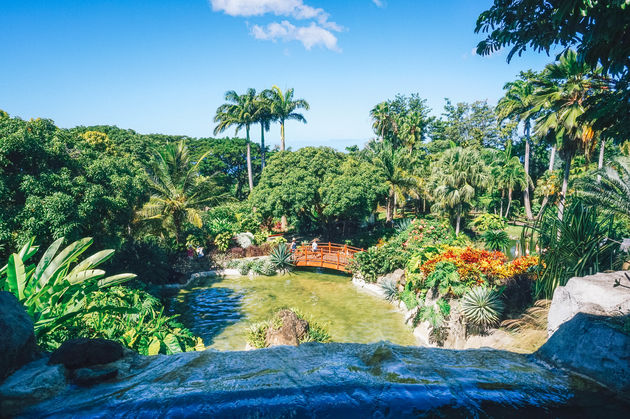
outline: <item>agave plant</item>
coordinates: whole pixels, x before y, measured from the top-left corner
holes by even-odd
[[[286,244],[282,243],[277,246],[270,254],[270,259],[273,264],[277,270],[284,273],[288,272],[292,270],[294,266],[292,254]]]
[[[105,271],[95,268],[109,259],[115,253],[111,249],[98,252],[80,261],[79,257],[88,249],[93,242],[91,238],[84,238],[73,243],[59,251],[64,239],[60,238],[50,245],[37,265],[28,263],[38,250],[39,246],[34,246],[34,237],[17,253],[10,255],[7,265],[0,269],[0,289],[13,293],[24,306],[34,320],[35,334],[38,338],[44,334],[55,329],[71,318],[85,313],[86,296],[93,291],[121,283],[135,277],[135,274],[122,274],[105,277]]]
[[[482,329],[497,325],[503,312],[504,305],[498,293],[490,288],[483,286],[479,286],[471,289],[466,292],[461,299],[461,310],[467,322]]]
[[[388,279],[381,282],[381,286],[386,300],[392,302],[400,298],[399,297],[397,286],[397,282],[392,279]]]
[[[397,234],[399,234],[405,231],[410,227],[412,223],[411,219],[407,218],[403,218],[405,219],[400,219],[396,222],[395,226],[395,230]]]
[[[508,248],[510,243],[510,239],[508,235],[505,231],[499,230],[488,230],[483,234],[483,238],[488,249],[494,251],[498,250],[503,251]]]

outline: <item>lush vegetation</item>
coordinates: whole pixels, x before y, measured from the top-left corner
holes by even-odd
[[[276,312],[269,320],[251,325],[247,337],[247,341],[250,346],[258,349],[267,347],[266,339],[269,328],[278,329],[282,327],[282,320],[277,314],[286,309],[276,310]],[[308,327],[305,334],[299,341],[299,343],[314,342],[327,343],[331,341],[331,337],[326,328],[301,312],[297,309],[291,308],[289,310],[295,313],[300,320],[304,320],[308,322]]]

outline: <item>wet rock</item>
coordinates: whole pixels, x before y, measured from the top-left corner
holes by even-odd
[[[37,351],[32,320],[26,312],[21,304],[13,294],[4,291],[0,291],[0,382],[22,366],[36,358]]]
[[[547,361],[590,377],[611,388],[627,394],[630,392],[630,335],[622,329],[627,317],[609,318],[582,313],[578,313],[570,320],[562,325],[535,354],[541,358]]]
[[[121,344],[114,341],[103,339],[88,339],[82,338],[67,341],[62,344],[60,348],[53,352],[49,361],[50,364],[62,364],[69,369],[74,369],[109,363],[116,361],[123,357],[124,352]]]
[[[298,347],[282,346],[259,351],[223,352],[204,351],[146,357],[126,357],[114,364],[120,369],[117,377],[93,387],[67,386],[54,396],[36,403],[24,405],[21,414],[26,417],[224,417],[254,417],[261,418],[294,417],[516,417],[622,417],[629,405],[598,384],[562,369],[550,368],[530,356],[495,350],[456,351],[431,348],[404,347],[383,343],[368,345],[332,343],[328,344],[306,343]]]
[[[287,309],[279,311],[274,317],[272,322],[272,326],[268,329],[266,337],[266,343],[267,347],[286,345],[293,346],[298,346],[301,339],[303,339],[308,331],[308,322],[299,318],[293,311]]]
[[[73,371],[71,375],[71,382],[77,385],[86,387],[105,382],[114,378],[118,375],[118,369],[111,367],[104,368],[81,368]]]
[[[20,369],[8,378],[0,387],[0,417],[10,417],[23,408],[37,403],[55,396],[67,387],[65,372],[65,368],[61,365],[47,365],[47,359],[43,358],[30,363]]]
[[[548,317],[548,332],[550,336],[558,329],[560,325],[568,321],[579,312],[603,316],[614,316],[630,314],[630,281],[626,276],[629,272],[616,272],[612,273],[601,273],[589,276],[571,278],[564,287],[557,287],[554,293]],[[616,281],[627,286],[615,286]]]

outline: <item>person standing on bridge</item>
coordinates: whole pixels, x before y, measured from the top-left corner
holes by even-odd
[[[295,252],[297,249],[297,243],[295,237],[294,237],[291,242],[290,249],[292,253],[296,253]]]
[[[318,250],[317,239],[314,239],[312,243],[312,251],[315,252]]]

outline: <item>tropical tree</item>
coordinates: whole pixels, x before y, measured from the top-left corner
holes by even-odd
[[[255,88],[249,88],[244,95],[239,95],[233,90],[226,92],[225,97],[226,103],[218,107],[213,121],[218,124],[214,130],[214,134],[216,135],[231,127],[235,127],[235,135],[244,128],[246,132],[247,150],[247,161],[249,188],[251,192],[254,188],[251,158],[250,131],[251,125],[259,122],[260,115],[257,97]]]
[[[575,51],[569,50],[563,54],[557,62],[546,66],[541,79],[537,82],[538,88],[533,99],[534,106],[540,106],[544,108],[536,121],[536,130],[538,134],[554,141],[564,161],[564,170],[560,201],[558,208],[558,214],[561,219],[567,193],[569,177],[572,160],[578,150],[582,150],[588,153],[591,149],[595,135],[592,126],[579,120],[585,111],[585,101],[597,88],[597,83],[592,77],[593,73],[588,65],[578,60]]]
[[[507,218],[508,216],[512,201],[512,192],[518,187],[525,190],[530,185],[531,181],[522,164],[517,156],[512,156],[512,149],[511,142],[508,142],[506,148],[503,152],[497,153],[502,157],[497,160],[495,165],[492,169],[493,180],[496,186],[502,191],[501,208],[501,216]],[[505,213],[503,213],[503,198],[506,194],[507,191],[508,204]]]
[[[280,123],[281,133],[281,150],[285,151],[285,122],[289,120],[295,120],[301,122],[306,123],[306,120],[302,114],[296,111],[300,109],[310,110],[310,106],[306,100],[302,99],[294,99],[294,89],[290,88],[283,93],[281,89],[275,85],[265,94],[270,102],[270,111],[272,118]]]
[[[269,90],[263,90],[257,97],[256,101],[257,111],[256,110],[257,121],[260,125],[261,131],[261,168],[264,169],[265,165],[265,157],[266,153],[264,135],[265,137],[265,131],[269,131],[271,122],[274,118],[271,107],[272,107],[272,103],[269,97]]]
[[[407,170],[409,166],[409,154],[402,148],[396,149],[390,142],[376,142],[372,141],[368,146],[372,154],[371,159],[372,164],[377,167],[386,183],[389,187],[389,190],[386,201],[386,222],[392,223],[397,202],[404,201],[405,191],[416,186],[416,178]]]
[[[536,77],[535,72],[530,71],[526,72],[521,72],[518,80],[504,84],[505,95],[499,101],[496,109],[500,120],[508,118],[523,123],[524,127],[525,140],[524,167],[525,172],[529,177],[530,171],[530,137],[532,121],[536,114],[537,108],[533,107],[532,100],[535,88],[533,81]],[[533,216],[531,208],[529,183],[523,187],[523,196],[525,209],[527,218],[531,220]]]
[[[184,223],[188,222],[197,227],[202,226],[201,213],[202,209],[225,195],[217,193],[216,186],[212,178],[198,175],[198,166],[207,153],[200,157],[196,164],[191,163],[188,149],[183,140],[176,144],[169,144],[156,153],[154,160],[150,166],[146,168],[148,176],[148,185],[152,194],[149,200],[138,213],[139,217],[144,220],[160,220],[164,228],[172,228],[177,243],[181,243]]]
[[[456,234],[459,234],[462,216],[467,208],[471,204],[479,189],[487,186],[489,179],[487,167],[481,158],[479,151],[473,148],[466,148],[456,147],[445,151],[439,161],[434,164],[432,176],[434,181],[435,187],[433,195],[435,200],[434,210],[447,212],[455,225]]]
[[[589,176],[575,180],[574,186],[578,189],[578,194],[584,198],[587,202],[592,203],[601,208],[612,211],[614,213],[630,219],[630,164],[619,159],[615,165],[603,170],[595,172],[601,181],[597,182],[594,176]]]

